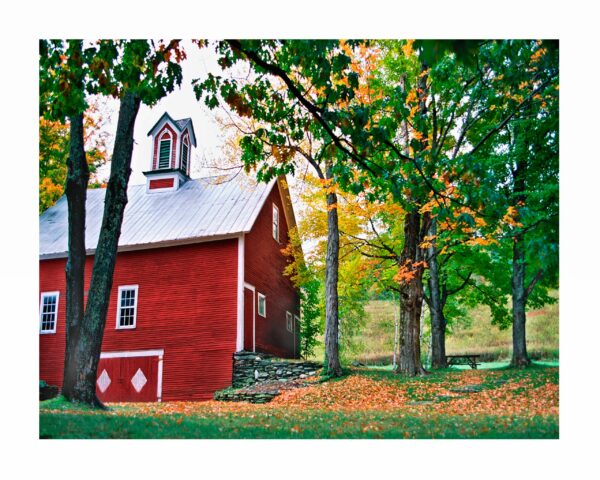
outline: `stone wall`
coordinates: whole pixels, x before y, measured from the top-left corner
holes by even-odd
[[[296,379],[303,378],[316,374],[321,367],[319,363],[304,361],[282,360],[267,354],[240,351],[233,354],[233,371],[232,388],[238,388],[251,385],[262,382],[273,381],[285,382]]]

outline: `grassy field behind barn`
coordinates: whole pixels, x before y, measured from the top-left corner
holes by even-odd
[[[480,353],[485,361],[502,361],[510,359],[512,348],[512,333],[510,328],[502,330],[492,324],[489,309],[483,305],[468,311],[466,316],[450,328],[451,332],[447,337],[447,354]],[[394,310],[398,308],[390,301],[370,301],[365,308],[368,317],[364,331],[357,340],[357,351],[348,356],[366,364],[391,364],[392,359],[394,332]],[[527,313],[527,347],[532,358],[540,360],[559,360],[559,306],[558,302]],[[423,345],[423,355],[426,356],[427,346]],[[558,299],[558,290],[551,294]],[[322,350],[316,356],[322,359]]]

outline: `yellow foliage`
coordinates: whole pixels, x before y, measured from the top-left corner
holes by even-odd
[[[413,46],[415,40],[413,39],[411,39],[406,41],[405,45],[402,46],[402,50],[405,56],[409,57],[414,53]]]
[[[546,48],[541,48],[539,49],[531,55],[530,59],[532,63],[536,63],[540,61],[547,51]]]

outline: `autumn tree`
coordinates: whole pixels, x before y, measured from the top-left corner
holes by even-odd
[[[326,374],[334,376],[342,375],[342,370],[339,355],[339,309],[338,282],[339,260],[339,221],[337,207],[338,200],[336,190],[340,175],[347,174],[342,165],[346,158],[333,146],[326,125],[315,122],[311,113],[299,105],[295,97],[286,93],[288,86],[285,79],[259,67],[248,78],[235,73],[226,78],[212,75],[195,85],[196,93],[211,108],[221,105],[226,106],[238,117],[232,122],[241,134],[242,161],[247,169],[256,169],[258,180],[267,181],[277,175],[294,173],[300,164],[308,163],[321,181],[322,190],[327,204],[327,243],[325,277],[325,354]],[[359,86],[361,73],[367,73],[343,51],[335,52],[338,41],[312,41],[299,43],[312,53],[304,61],[296,50],[287,52],[293,56],[285,61],[295,62],[295,79],[308,97],[316,104],[326,104],[332,109],[344,108],[349,100],[352,89],[347,83],[347,75]],[[239,68],[238,62],[246,60],[240,49],[243,44],[236,40],[216,42],[215,47],[219,56],[219,64],[226,70]],[[314,68],[313,59],[321,53],[328,56],[328,61],[336,62],[336,70],[321,72],[318,80],[311,77]],[[262,45],[267,49],[277,49],[278,42],[258,41],[242,43]],[[333,86],[336,94],[331,95]]]
[[[512,100],[502,109],[492,109],[499,90],[493,82],[506,61],[508,51],[515,52],[525,43],[508,41],[466,42],[425,41],[353,42],[266,41],[227,41],[219,43],[220,62],[225,65],[240,61],[247,62],[252,75],[273,77],[279,81],[275,86],[263,82],[253,98],[269,99],[281,97],[294,100],[287,103],[292,109],[282,109],[283,104],[273,103],[271,108],[283,117],[299,109],[312,118],[312,124],[290,124],[286,130],[290,136],[302,136],[306,128],[317,125],[321,132],[323,141],[335,148],[335,173],[337,182],[342,189],[355,193],[371,188],[373,196],[384,199],[389,195],[403,210],[403,242],[397,276],[401,302],[401,332],[399,372],[410,375],[425,373],[420,359],[419,324],[424,294],[423,275],[427,265],[425,248],[421,246],[431,229],[433,219],[441,215],[452,217],[454,208],[468,208],[485,218],[501,219],[499,212],[488,212],[486,206],[495,205],[498,189],[498,179],[488,158],[490,153],[502,148],[504,137],[510,126],[520,119],[538,96],[544,96],[557,72],[548,71],[548,75],[533,82],[528,94],[520,94],[519,84],[505,84]],[[358,74],[351,68],[353,51],[378,47],[386,48],[382,66],[366,84],[360,85]],[[205,86],[214,93],[221,87],[225,96],[235,97],[239,94],[237,81],[213,78]],[[311,88],[318,88],[319,96],[310,95]],[[248,143],[249,153],[258,146],[254,143]],[[215,97],[207,102],[219,102]]]
[[[181,82],[181,68],[178,63],[186,56],[177,41],[155,43],[143,40],[102,40],[90,43],[79,40],[40,41],[40,116],[52,121],[68,122],[70,146],[67,167],[66,191],[68,206],[68,255],[66,268],[67,290],[66,350],[62,393],[68,400],[103,407],[95,394],[96,372],[99,358],[124,210],[127,202],[127,187],[130,174],[135,120],[141,103],[152,105]],[[106,190],[104,215],[95,254],[88,298],[84,306],[83,284],[86,254],[85,247],[85,204],[89,175],[89,171],[85,148],[84,115],[89,106],[89,95],[111,95],[119,100],[119,111],[116,135],[111,160],[111,171]]]
[[[67,164],[69,152],[69,125],[42,117],[39,118],[39,212],[42,212],[54,204],[64,194],[67,175]],[[101,165],[105,164],[108,159],[107,145],[108,135],[103,129],[108,119],[98,104],[97,98],[93,98],[84,116],[84,141],[88,166],[92,179],[88,186],[101,186],[101,180],[93,178]]]

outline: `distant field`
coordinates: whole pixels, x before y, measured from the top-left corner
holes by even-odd
[[[453,327],[452,333],[447,336],[447,354],[470,353],[481,353],[485,361],[496,361],[510,358],[512,350],[512,329],[501,330],[491,324],[489,309],[481,306],[470,310],[465,321]],[[353,358],[367,364],[384,364],[391,363],[393,349],[394,327],[394,304],[389,301],[372,301],[366,306],[367,322],[364,332],[359,341],[360,345],[359,353],[353,354]],[[541,309],[527,312],[527,329],[528,351],[534,359],[557,359],[559,350],[559,302],[552,305],[547,305]],[[423,345],[423,355],[427,354],[427,345]],[[558,298],[558,291],[553,295]]]

